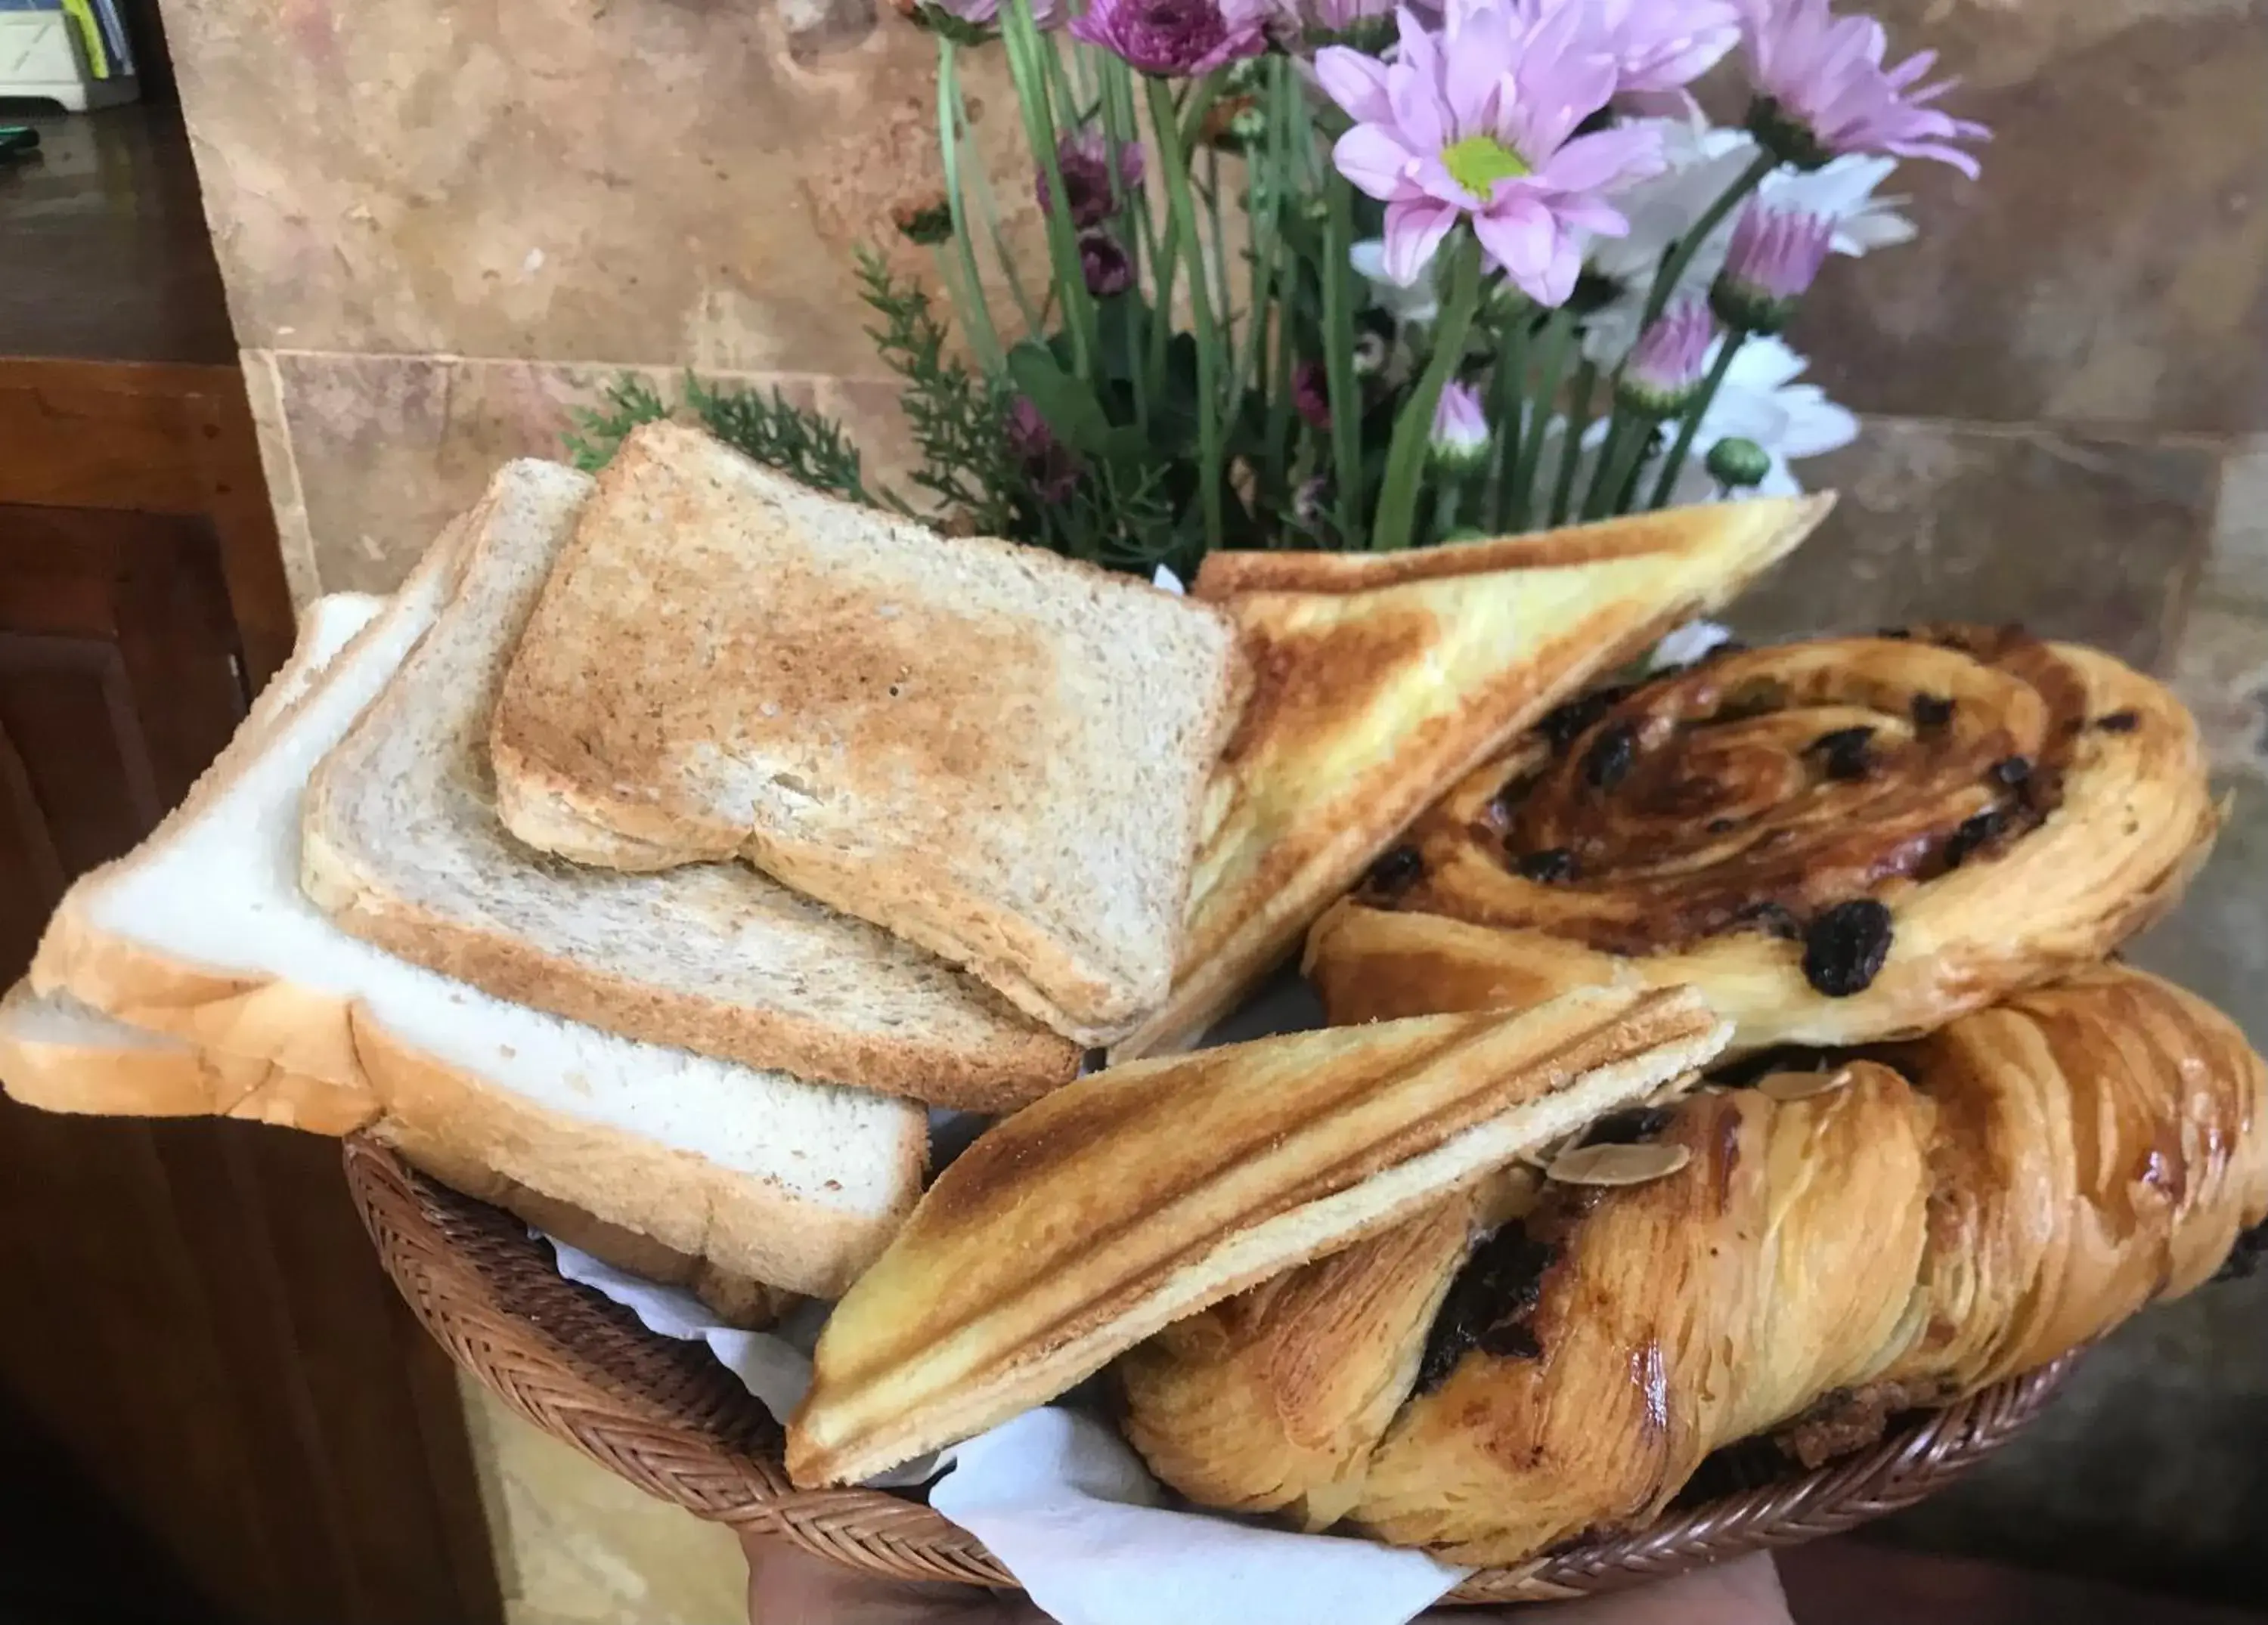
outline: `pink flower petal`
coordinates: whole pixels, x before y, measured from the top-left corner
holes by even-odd
[[[1399,48],[1396,65],[1408,69],[1435,83],[1439,83],[1441,72],[1441,61],[1435,35],[1405,6],[1397,14]]]
[[[1436,153],[1449,143],[1449,115],[1440,92],[1438,82],[1403,63],[1389,70],[1387,90],[1400,141],[1415,154]]]
[[[1414,283],[1432,258],[1460,213],[1451,206],[1431,201],[1403,200],[1390,203],[1385,214],[1384,266],[1388,279],[1405,285]]]
[[[1664,165],[1660,138],[1658,130],[1624,127],[1578,137],[1558,149],[1538,171],[1535,179],[1556,190],[1572,192],[1596,190],[1660,173]]]
[[[1342,174],[1359,189],[1376,200],[1389,201],[1409,189],[1408,173],[1416,158],[1395,139],[1389,126],[1375,123],[1357,124],[1337,141],[1333,150],[1333,160]]]
[[[1489,198],[1477,195],[1454,179],[1439,158],[1427,156],[1416,158],[1406,175],[1407,184],[1426,195],[1460,209],[1476,209],[1486,206]]]
[[[1384,123],[1392,117],[1387,93],[1388,68],[1382,62],[1346,47],[1330,46],[1319,50],[1314,60],[1315,75],[1323,90],[1350,117],[1359,122]]]
[[[1499,91],[1516,58],[1511,12],[1503,5],[1476,9],[1463,18],[1446,64],[1444,90],[1456,137],[1492,130],[1497,121]]]
[[[1563,226],[1571,231],[1581,231],[1601,237],[1621,238],[1628,235],[1631,229],[1629,220],[1621,211],[1602,197],[1579,195],[1554,198],[1550,207]]]
[[[1507,198],[1487,212],[1474,217],[1475,232],[1488,255],[1525,290],[1535,295],[1535,283],[1550,261],[1557,231],[1549,210],[1530,196]]]

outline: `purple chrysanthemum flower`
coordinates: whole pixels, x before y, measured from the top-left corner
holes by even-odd
[[[1830,251],[1837,223],[1832,218],[1793,210],[1775,210],[1752,200],[1735,224],[1725,266],[1710,289],[1710,306],[1727,326],[1749,333],[1776,333],[1785,327],[1799,298],[1811,285]]]
[[[1058,441],[1031,398],[1020,395],[1011,406],[1005,429],[1008,447],[1034,495],[1045,504],[1067,501],[1077,487],[1082,468],[1079,459]]]
[[[1106,230],[1095,229],[1083,233],[1077,241],[1084,280],[1090,295],[1104,298],[1123,294],[1131,287],[1134,279],[1131,262],[1123,246]]]
[[[1657,418],[1671,416],[1684,408],[1699,386],[1716,328],[1710,312],[1702,300],[1690,299],[1675,304],[1641,333],[1616,385],[1617,398],[1632,410]]]
[[[1113,52],[1138,71],[1160,78],[1199,77],[1237,59],[1260,55],[1266,47],[1264,0],[1094,0],[1088,10],[1069,25],[1072,37]]]
[[[1547,12],[1563,6],[1580,12],[1589,42],[1615,62],[1618,94],[1653,94],[1680,90],[1724,57],[1741,39],[1741,16],[1732,0],[1519,0],[1521,13],[1531,24]]]
[[[1430,33],[1406,8],[1399,16],[1400,49],[1392,64],[1344,48],[1326,48],[1315,59],[1321,85],[1357,122],[1333,150],[1337,168],[1359,188],[1386,203],[1385,269],[1396,283],[1412,283],[1461,216],[1469,216],[1489,259],[1539,303],[1556,306],[1570,297],[1580,263],[1582,234],[1623,235],[1628,222],[1602,195],[1616,186],[1657,172],[1661,163],[1659,133],[1625,127],[1576,136],[1576,128],[1606,104],[1616,87],[1614,63],[1588,46],[1583,5],[1561,4],[1528,26],[1513,11],[1514,0],[1468,0],[1449,9],[1441,33]]]
[[[1321,360],[1307,360],[1298,364],[1292,376],[1292,400],[1295,409],[1303,420],[1320,433],[1330,428],[1331,415],[1325,365]]]
[[[1477,387],[1452,380],[1444,386],[1437,404],[1429,437],[1429,450],[1435,466],[1455,471],[1467,471],[1484,460],[1490,441],[1490,430]]]
[[[1139,142],[1130,142],[1120,147],[1116,189],[1113,186],[1108,139],[1101,130],[1091,126],[1059,138],[1057,156],[1073,226],[1080,231],[1098,224],[1116,212],[1121,199],[1140,186],[1145,172],[1145,152]],[[1053,202],[1046,170],[1042,166],[1035,176],[1035,195],[1042,210],[1051,213]]]
[[[1742,0],[1747,15],[1748,54],[1758,98],[1748,118],[1750,130],[1771,151],[1800,168],[1816,169],[1843,153],[1859,153],[1935,159],[1975,178],[1979,169],[1975,157],[1954,143],[1989,139],[1985,126],[1953,117],[1929,105],[1955,84],[1951,78],[1918,86],[1934,64],[1936,52],[1923,50],[1894,67],[1883,66],[1888,38],[1879,22],[1869,17],[1836,18],[1826,0]]]

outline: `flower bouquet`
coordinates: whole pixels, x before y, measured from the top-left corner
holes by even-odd
[[[1929,51],[1889,64],[1879,22],[1831,13],[1827,0],[1447,0],[1444,11],[1377,0],[1092,0],[1074,16],[1057,0],[912,0],[912,16],[935,36],[942,194],[896,224],[934,253],[949,320],[921,284],[862,254],[859,272],[883,359],[903,379],[921,505],[954,526],[1024,540],[1118,568],[1187,573],[1213,548],[1398,548],[1565,524],[1744,491],[1799,489],[1791,463],[1851,440],[1856,420],[1799,379],[1806,364],[1778,336],[1830,254],[1857,255],[1914,234],[1880,189],[1900,158],[1936,159],[1973,176],[1982,128],[1940,110]],[[688,379],[687,405],[727,439],[824,489],[906,508],[906,498],[869,489],[842,429],[779,399],[711,391]],[[1001,51],[1031,156],[1045,257],[1019,253],[971,140],[961,70],[968,52]],[[582,427],[586,466],[633,422],[667,408],[644,386],[626,386]],[[1716,66],[1737,50],[1748,78],[1741,126],[1712,124],[1694,92],[1742,93]]]

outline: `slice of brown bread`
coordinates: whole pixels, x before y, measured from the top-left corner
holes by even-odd
[[[624,1035],[819,1080],[853,1084],[943,1105],[994,1112],[1019,1107],[1074,1076],[1079,1051],[932,954],[736,864],[703,864],[641,875],[578,867],[527,850],[497,819],[485,746],[490,710],[510,654],[590,489],[589,479],[551,463],[508,463],[468,522],[467,555],[457,592],[380,695],[315,770],[303,806],[302,888],[342,928],[405,959],[505,998]]]
[[[583,862],[631,867],[742,856],[795,887],[963,965],[1032,1015],[1082,1043],[1108,1042],[1162,1004],[1170,986],[1205,778],[1236,717],[1242,669],[1226,616],[1134,581],[1007,542],[941,538],[920,526],[821,496],[687,428],[658,423],[634,432],[606,471],[537,607],[497,700],[491,737],[500,812],[521,839]]]

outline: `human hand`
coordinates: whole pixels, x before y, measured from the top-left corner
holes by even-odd
[[[898,1583],[868,1577],[806,1552],[777,1536],[747,1536],[742,1540],[749,1570],[749,1613],[752,1625],[1049,1625],[1049,1618],[1020,1595],[1000,1595],[960,1585]],[[1457,1609],[1425,1615],[1438,1625],[1793,1625],[1770,1559],[1761,1554],[1609,1596],[1520,1611]]]

